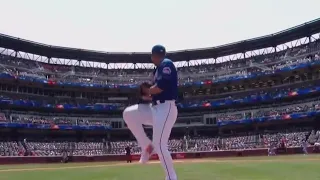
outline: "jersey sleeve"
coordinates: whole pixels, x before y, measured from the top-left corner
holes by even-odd
[[[158,71],[158,76],[156,80],[157,87],[163,90],[167,89],[167,87],[171,85],[170,81],[174,78],[176,71],[172,62],[166,62],[161,65]]]

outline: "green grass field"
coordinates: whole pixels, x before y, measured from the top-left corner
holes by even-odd
[[[180,180],[316,180],[320,179],[320,156],[316,155],[310,155],[306,156],[300,155],[294,156],[257,157],[234,158],[200,159],[176,162],[175,166]],[[142,165],[134,163],[130,164],[122,163],[116,163],[80,163],[58,164],[34,164],[20,165],[0,166],[0,180],[164,180],[164,174],[160,165],[157,161],[146,165]]]

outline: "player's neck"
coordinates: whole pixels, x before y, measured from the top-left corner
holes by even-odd
[[[154,65],[158,67],[162,62],[165,58],[161,59],[157,64]]]

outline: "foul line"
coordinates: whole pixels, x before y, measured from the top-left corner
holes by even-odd
[[[273,162],[300,161],[298,160],[305,161],[320,161],[320,158],[300,158],[298,159],[255,159],[257,160],[251,159],[246,159],[248,160],[242,159],[231,159],[227,160],[215,159],[205,159],[185,160],[177,160],[173,162],[177,163],[236,163],[241,162],[239,163],[250,162]],[[32,171],[36,171],[57,170],[75,169],[88,168],[92,168],[109,167],[124,166],[137,165],[146,166],[137,162],[135,163],[119,163],[109,164],[95,165],[75,166],[55,167],[34,168],[27,168],[7,169],[0,169],[0,172],[15,172]],[[147,164],[158,164],[161,162],[157,161],[151,161]]]

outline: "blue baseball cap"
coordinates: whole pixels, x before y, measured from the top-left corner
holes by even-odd
[[[155,45],[152,49],[152,54],[159,55],[165,55],[166,54],[166,50],[164,46],[160,45]]]

